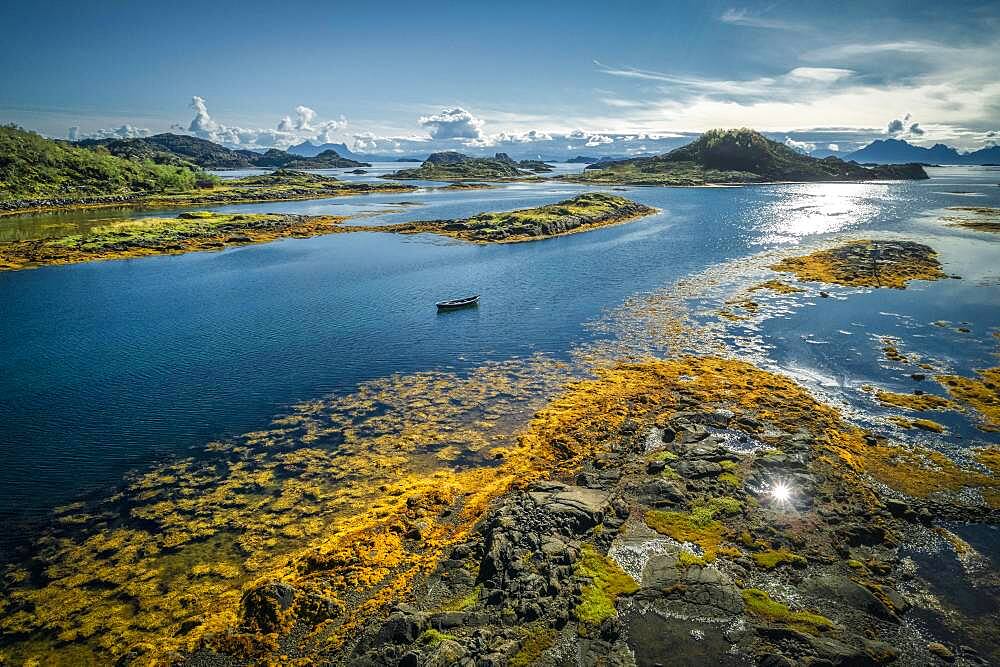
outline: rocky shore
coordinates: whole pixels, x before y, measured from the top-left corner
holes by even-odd
[[[268,242],[280,238],[313,236],[341,231],[344,218],[277,214],[216,214],[196,211],[183,213],[175,218],[149,218],[123,221],[93,228],[86,234],[0,243],[0,270],[16,270],[41,266],[142,257],[146,256],[221,249],[229,246]]]
[[[967,442],[949,456],[931,443],[907,440],[885,423],[876,427],[817,397],[792,377],[719,351],[666,357],[589,354],[586,371],[568,376],[565,364],[538,356],[479,369],[465,379],[445,372],[386,378],[349,395],[305,403],[261,431],[208,445],[205,458],[191,457],[145,472],[100,503],[61,508],[31,563],[6,570],[0,603],[4,657],[16,664],[27,656],[120,664],[235,665],[643,665],[941,665],[980,666],[1000,662],[1000,581],[975,532],[1000,525],[1000,447]],[[774,270],[727,301],[759,316],[770,299],[812,299],[818,289],[850,294],[946,277],[933,247],[907,240],[865,239],[839,243],[771,264]],[[929,390],[905,394],[872,387],[872,402],[905,411],[914,427],[934,434],[921,413],[946,406],[976,416],[985,435],[998,423],[997,369],[982,369],[973,377],[934,370],[893,338],[882,336],[877,352],[893,363],[916,363]],[[639,327],[655,336],[671,324],[662,314]],[[522,412],[533,416],[513,431],[503,421]],[[698,333],[679,325],[673,335],[691,340]],[[870,270],[876,246],[879,271]]]
[[[657,209],[646,206],[621,197],[600,193],[588,193],[550,205],[507,212],[484,213],[462,220],[423,221],[378,227],[371,229],[399,233],[435,233],[477,243],[510,243],[539,240],[572,233],[577,233],[624,222],[656,213]]]
[[[187,193],[171,194],[129,194],[79,198],[64,197],[0,201],[0,215],[12,215],[59,210],[69,210],[125,206],[149,207],[190,206],[313,199],[373,193],[407,192],[415,190],[413,186],[389,183],[365,183],[342,181],[332,177],[297,171],[280,169],[270,174],[233,179]]]

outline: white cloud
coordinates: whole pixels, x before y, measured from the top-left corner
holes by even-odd
[[[891,136],[902,137],[919,137],[925,135],[925,130],[916,122],[911,122],[912,118],[911,113],[906,113],[902,118],[894,119],[889,122],[885,132]]]
[[[590,147],[613,143],[614,139],[610,137],[603,135],[596,134],[598,135],[591,135],[585,144],[585,146]]]
[[[595,64],[602,73],[618,77],[666,83],[661,92],[676,99],[698,97],[716,98],[728,100],[783,99],[791,100],[824,93],[841,87],[856,73],[852,69],[829,67],[797,67],[780,75],[738,80],[730,79],[712,79],[700,77],[679,75],[630,67],[612,67],[595,60]],[[604,103],[617,108],[643,108],[647,104],[641,101],[604,97]]]
[[[427,129],[432,139],[470,139],[477,140],[482,138],[482,129],[483,121],[475,117],[468,111],[460,107],[446,109],[436,115],[424,116],[419,119],[419,124]]]
[[[312,141],[318,143],[328,143],[336,141],[338,131],[348,123],[343,116],[335,120],[317,121],[317,113],[312,109],[303,105],[295,107],[294,119],[287,115],[281,118],[275,129],[261,128],[248,128],[226,125],[215,120],[209,113],[206,100],[199,96],[193,96],[191,106],[196,115],[191,121],[186,130],[198,137],[226,145],[246,148],[285,147],[305,141]]]
[[[839,152],[840,148],[838,144],[834,143],[830,143],[827,145],[827,149],[832,151]]]
[[[854,70],[842,68],[822,67],[797,67],[788,72],[788,77],[795,79],[800,79],[823,82],[831,82],[841,80],[854,74]]]
[[[787,146],[802,153],[808,153],[816,149],[816,144],[809,142],[795,140],[789,137],[786,137],[783,143]]]
[[[104,128],[96,130],[92,132],[81,132],[80,126],[74,126],[69,129],[67,135],[70,141],[77,141],[85,139],[126,139],[146,137],[151,135],[152,131],[148,129],[135,127],[129,124],[125,124],[117,128],[106,129]]]
[[[791,30],[800,30],[805,29],[801,25],[774,18],[769,18],[760,14],[753,13],[746,9],[739,9],[731,8],[723,12],[719,19],[721,21],[728,24],[748,27],[768,29]]]

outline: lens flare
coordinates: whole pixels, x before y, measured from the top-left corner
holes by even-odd
[[[778,481],[773,483],[770,492],[773,499],[780,503],[788,503],[791,497],[791,488],[784,482]]]

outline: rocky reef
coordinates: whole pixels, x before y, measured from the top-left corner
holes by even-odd
[[[402,233],[419,233],[430,232],[478,243],[509,243],[538,240],[567,234],[587,231],[601,227],[617,224],[655,213],[657,210],[621,197],[600,193],[588,193],[550,205],[506,212],[484,213],[462,220],[424,221],[370,228],[374,230]]]
[[[1000,209],[988,207],[952,207],[948,209],[950,214],[941,218],[948,225],[981,232],[1000,233]]]
[[[826,250],[821,250],[806,256],[788,258],[771,266],[773,270],[793,273],[799,280],[851,286],[887,287],[903,289],[910,280],[935,280],[946,277],[942,271],[935,252],[928,246],[910,241],[891,241],[857,240]]]

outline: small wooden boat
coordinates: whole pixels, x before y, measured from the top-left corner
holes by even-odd
[[[477,305],[479,300],[480,295],[476,295],[454,300],[443,301],[436,304],[438,310],[453,310]]]

